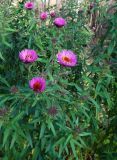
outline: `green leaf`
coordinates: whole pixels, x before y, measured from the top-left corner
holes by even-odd
[[[24,114],[26,113],[23,111],[16,116],[15,117],[12,122],[13,123],[15,123],[22,119]]]
[[[51,73],[48,71],[48,75],[51,82],[52,81],[53,83],[54,79]]]
[[[6,156],[2,158],[4,159],[2,160],[9,160],[7,156]]]
[[[72,134],[70,134],[67,138],[65,142],[64,147],[69,143],[72,137]]]
[[[7,98],[3,97],[3,99],[0,98],[0,106],[4,106],[2,105],[9,100],[9,97],[5,97]]]
[[[73,139],[72,142],[73,140],[74,144],[78,146],[80,148],[78,149],[85,147],[77,141]]]
[[[52,123],[53,122],[49,122],[49,126],[54,136],[56,136],[56,132],[54,127]]]
[[[71,140],[70,143],[72,150],[72,151],[74,155],[74,157],[77,157],[77,154],[76,153],[74,141]]]
[[[7,141],[9,136],[10,136],[11,132],[11,128],[6,128],[4,132],[3,141],[3,145],[4,147]]]
[[[40,38],[41,37],[36,37],[35,39],[35,43],[38,48],[41,49],[42,52],[44,50],[42,42]]]
[[[28,142],[31,147],[33,147],[33,144],[31,136],[29,132],[26,132],[26,137]]]
[[[100,107],[98,103],[92,98],[90,97],[89,99],[96,108],[96,112],[97,114],[100,110]]]
[[[37,61],[41,62],[46,64],[47,62],[48,61],[43,58],[39,58]]]
[[[83,148],[87,146],[86,145],[82,138],[79,136],[78,139],[83,147]]]
[[[10,145],[10,149],[13,147],[15,142],[17,138],[17,134],[15,132],[12,137],[11,144]]]
[[[6,79],[0,76],[0,81],[7,86],[10,87],[9,83],[6,81]]]
[[[59,158],[60,158],[63,151],[63,146],[64,145],[60,144],[59,149],[59,156],[58,154]]]
[[[5,61],[5,60],[1,52],[0,53],[0,59],[4,61]]]
[[[39,97],[36,96],[34,101],[32,105],[33,108],[38,102],[39,100]]]
[[[38,158],[39,154],[39,148],[40,147],[36,146],[33,151],[33,155],[32,160],[36,160]]]
[[[41,139],[44,135],[44,134],[46,127],[45,123],[42,123],[41,127],[40,134],[39,138]]]
[[[83,132],[84,133],[81,133],[78,135],[82,137],[87,136],[91,136],[91,133]]]
[[[109,46],[108,49],[108,53],[109,55],[112,54],[113,51],[116,44],[116,41],[112,40],[114,41],[111,41]]]
[[[28,48],[31,48],[32,40],[32,36],[30,36],[29,39],[28,44]]]
[[[2,127],[4,123],[1,119],[0,119],[0,131]]]

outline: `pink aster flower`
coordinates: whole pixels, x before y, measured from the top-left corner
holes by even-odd
[[[29,10],[34,8],[34,2],[31,2],[29,1],[25,3],[24,6],[26,9],[30,9]]]
[[[57,54],[57,59],[60,64],[67,67],[71,67],[76,66],[77,62],[77,57],[75,53],[74,53],[70,50],[63,50]]]
[[[60,28],[61,27],[65,26],[67,22],[66,21],[66,20],[61,17],[59,17],[55,19],[54,22],[55,25]]]
[[[50,14],[51,17],[55,17],[56,15],[55,11],[51,11]]]
[[[19,54],[19,56],[20,60],[24,62],[25,63],[31,63],[36,61],[38,57],[37,53],[36,52],[36,51],[29,49],[26,49],[22,50]]]
[[[30,88],[36,92],[40,93],[44,91],[46,87],[46,82],[44,78],[42,77],[33,77],[35,78],[31,78],[33,79],[29,81],[29,84]]]
[[[46,12],[42,12],[40,15],[40,19],[42,20],[46,20],[48,16],[48,13]]]

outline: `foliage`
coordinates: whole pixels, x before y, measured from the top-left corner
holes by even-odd
[[[94,34],[89,28],[87,23],[88,19],[87,12],[87,6],[80,12],[76,1],[66,1],[58,13],[57,11],[57,16],[61,16],[67,20],[67,25],[61,29],[53,25],[53,18],[48,17],[47,21],[41,21],[34,10],[28,10],[24,9],[24,2],[19,3],[18,8],[14,8],[13,6],[7,6],[7,1],[0,9],[0,42],[1,40],[0,47],[0,91],[1,89],[0,98],[0,155],[3,160],[39,160],[50,160],[54,159],[59,160],[71,160],[112,159],[116,158],[116,138],[116,122],[117,118],[116,113],[116,73],[116,66],[117,34],[116,30],[117,24],[117,12],[110,14],[106,12],[107,8],[103,7],[103,9],[98,5],[92,12],[98,10],[102,16],[99,20],[99,24],[105,20],[108,26],[105,34],[98,38],[98,43],[93,46],[91,44],[91,38],[93,38]],[[78,58],[78,65],[72,68],[63,67],[56,61],[56,54],[63,49],[69,49],[75,52]],[[46,80],[47,86],[45,91],[41,94],[37,94],[28,87],[29,80],[36,76],[43,76]],[[19,52],[26,48],[34,49],[38,54],[39,58],[35,63],[29,64],[22,63],[19,59]],[[51,7],[46,10],[51,12]],[[116,4],[113,8],[117,9]],[[104,16],[101,12],[106,13]]]

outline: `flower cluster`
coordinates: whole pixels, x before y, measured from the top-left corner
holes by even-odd
[[[46,20],[48,18],[49,14],[48,12],[42,12],[40,15],[40,19],[42,20]],[[56,15],[55,11],[51,11],[50,14],[50,15],[53,19]]]
[[[54,19],[53,23],[55,26],[60,28],[66,25],[67,23],[65,19],[61,17],[58,17]],[[43,21],[47,19],[48,17],[48,12],[42,12],[40,15],[40,19]],[[56,16],[54,15],[56,15],[54,11],[50,12],[50,15],[52,18]]]
[[[61,65],[65,67],[73,67],[77,65],[77,56],[74,52],[70,50],[65,50],[65,49],[61,51],[56,54],[57,62]],[[29,86],[33,91],[37,93],[41,93],[45,90],[46,86],[46,80],[42,77],[33,77],[29,82]],[[27,63],[32,63],[36,61],[39,57],[35,50],[31,49],[26,49],[22,50],[19,54],[19,58],[22,62]],[[65,19],[61,17],[58,17],[54,19],[54,22],[53,22],[56,27],[60,28],[66,25],[67,23]],[[25,6],[26,9],[33,9],[34,7],[34,2],[26,2],[24,6]],[[46,12],[42,12],[40,15],[40,19],[42,20],[46,20],[48,16],[48,13]],[[54,11],[51,11],[50,14],[51,17],[55,17],[56,15]],[[53,113],[53,107],[50,111],[50,112],[52,111]]]
[[[60,28],[66,25],[67,23],[65,19],[61,17],[59,17],[55,18],[55,20],[53,22],[53,23],[55,26]],[[27,2],[24,4],[24,7],[29,10],[33,9],[34,7],[34,2],[29,2],[31,1]],[[40,14],[40,18],[43,22],[44,21],[48,18],[49,13],[48,15],[48,12],[43,12]],[[56,14],[54,10],[53,9],[50,13],[50,15],[53,19],[56,15]]]

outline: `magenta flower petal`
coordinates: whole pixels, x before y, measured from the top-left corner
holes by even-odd
[[[63,50],[57,54],[57,59],[58,63],[59,63],[64,66],[69,67],[71,67],[76,66],[77,62],[77,57],[75,53],[74,53],[70,50]]]
[[[26,9],[33,9],[34,7],[34,2],[31,2],[29,1],[25,3],[24,6]]]
[[[61,27],[65,26],[67,23],[65,19],[61,17],[59,17],[54,20],[54,25],[55,25],[60,28]]]
[[[40,19],[42,20],[46,20],[48,16],[48,13],[46,12],[42,12],[40,15]]]
[[[42,77],[33,77],[35,78],[31,78],[33,79],[29,81],[29,85],[31,89],[38,93],[40,93],[44,91],[46,87],[46,82],[44,78]]]
[[[19,54],[19,59],[25,63],[31,63],[36,61],[38,57],[37,53],[36,52],[36,51],[29,49],[24,49],[26,50],[22,50]]]

